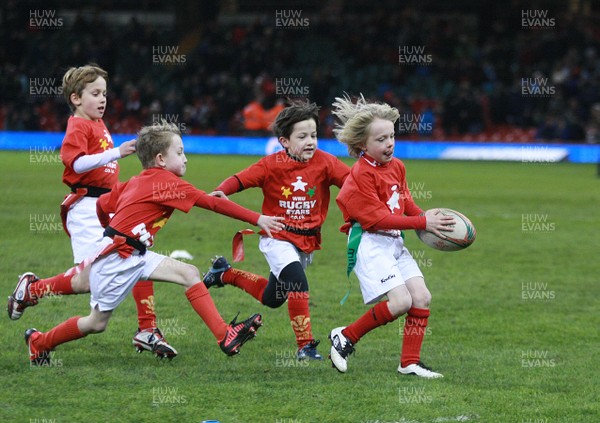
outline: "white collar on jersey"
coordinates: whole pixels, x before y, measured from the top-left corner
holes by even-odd
[[[360,154],[360,158],[364,159],[365,161],[373,167],[383,166],[384,164],[381,163],[377,161],[369,156],[363,151]]]

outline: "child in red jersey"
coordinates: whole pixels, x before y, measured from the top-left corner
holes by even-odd
[[[118,147],[114,147],[111,136],[102,119],[106,110],[107,72],[95,65],[88,65],[76,68],[70,68],[63,77],[63,93],[73,115],[69,117],[66,133],[61,146],[61,158],[64,164],[63,181],[71,190],[61,206],[63,226],[71,241],[75,264],[80,263],[95,252],[104,232],[96,214],[96,203],[99,196],[110,191],[118,182],[119,168],[117,160],[135,152],[135,140],[125,142]],[[152,281],[142,281],[132,288],[138,314],[138,330],[132,341],[138,351],[149,350],[160,356],[174,357],[178,352],[168,344],[157,327],[154,309],[154,293]],[[28,305],[36,305],[38,300],[44,296],[88,293],[90,289],[86,280],[68,281],[61,278],[42,285],[34,274],[28,273],[20,276],[16,289],[8,301],[8,314],[13,321],[19,319]]]
[[[289,318],[296,337],[298,359],[323,359],[317,350],[318,341],[313,338],[309,308],[309,288],[304,269],[312,262],[313,251],[321,249],[321,227],[327,215],[330,199],[330,185],[341,187],[349,171],[349,167],[333,156],[317,149],[318,107],[307,102],[296,102],[279,113],[273,125],[274,133],[285,150],[266,156],[246,169],[223,181],[215,190],[214,195],[229,195],[253,187],[261,187],[263,194],[262,213],[285,217],[285,229],[272,237],[260,236],[259,247],[270,267],[269,279],[231,267],[224,257],[217,257],[203,280],[207,287],[231,284],[245,291],[268,307],[277,308],[287,301]]]
[[[220,316],[204,284],[196,267],[150,251],[156,234],[166,223],[175,209],[187,212],[194,206],[205,208],[259,226],[268,235],[283,228],[282,218],[260,215],[227,200],[208,195],[182,179],[186,169],[186,159],[179,130],[176,125],[165,123],[143,128],[139,133],[136,149],[144,170],[137,176],[115,186],[111,192],[101,196],[97,203],[98,217],[104,229],[104,235],[96,254],[61,275],[75,283],[84,278],[91,288],[91,313],[85,317],[72,317],[44,334],[32,328],[26,331],[25,340],[29,347],[31,364],[43,365],[49,362],[51,352],[56,346],[106,329],[113,310],[124,300],[138,280],[151,279],[179,284],[187,288],[185,293],[193,308],[208,326],[222,349],[228,355],[235,355],[246,340],[253,337],[262,323],[260,314],[255,314],[244,322],[227,325]]]
[[[399,159],[393,157],[395,142],[394,125],[399,116],[398,110],[386,104],[367,103],[362,95],[354,104],[349,97],[336,98],[334,113],[342,123],[334,130],[338,140],[347,145],[350,155],[359,159],[354,165],[336,200],[346,223],[341,230],[350,234],[349,239],[359,239],[354,270],[359,280],[365,304],[377,304],[348,327],[339,327],[332,330],[329,336],[331,343],[330,358],[335,368],[341,372],[346,372],[348,356],[354,351],[354,345],[369,331],[393,321],[406,312],[402,350],[398,372],[402,374],[412,374],[427,378],[435,378],[443,376],[426,367],[420,360],[420,352],[428,319],[431,296],[418,265],[404,245],[401,229],[426,229],[439,235],[455,222],[453,218],[439,214],[437,210],[424,211],[415,204],[408,189],[405,166]]]

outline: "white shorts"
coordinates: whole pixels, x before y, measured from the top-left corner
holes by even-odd
[[[127,296],[138,281],[148,279],[152,273],[166,256],[152,252],[148,250],[144,255],[135,254],[125,259],[121,258],[116,251],[97,260],[91,265],[90,276],[90,305],[93,309],[97,306],[100,311],[110,311],[115,309]],[[106,237],[101,241],[99,252],[112,242],[111,238]]]
[[[408,280],[414,277],[424,277],[417,264],[404,244],[402,237],[393,237],[367,232],[363,232],[357,254],[357,260],[354,271],[359,280],[365,305],[377,302],[392,289],[403,284]]]
[[[94,197],[84,197],[70,208],[67,217],[67,228],[71,236],[71,243],[75,263],[81,263],[86,258],[91,257],[95,254],[102,239],[104,230],[100,224],[96,211],[96,203],[98,199]]]
[[[263,236],[261,236],[259,243],[259,249],[264,255],[270,267],[270,271],[278,278],[283,269],[292,262],[299,261],[304,269],[310,264],[312,263],[313,253],[307,254],[297,249],[293,244],[289,242]]]

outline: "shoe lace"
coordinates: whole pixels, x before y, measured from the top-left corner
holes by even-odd
[[[354,353],[355,350],[352,344],[348,343],[347,343],[342,350],[342,351],[340,354],[345,358],[349,356],[350,354]]]
[[[416,364],[420,367],[428,371],[433,372],[433,369],[430,367],[424,364],[424,363],[420,361]]]
[[[215,259],[214,259],[212,263],[211,269],[208,271],[213,274],[220,272],[223,272],[229,269],[230,267],[229,263],[223,258],[225,257],[219,257]]]
[[[153,332],[148,338],[148,344],[152,345],[155,344],[155,336]]]
[[[354,353],[355,350],[352,343],[348,340],[347,341],[343,347],[342,347],[340,352],[339,350],[340,355],[344,358],[347,358],[350,354]]]
[[[238,312],[234,318],[233,318],[228,327],[226,335],[224,339],[224,344],[227,345],[234,340],[239,333],[245,326],[245,322],[237,322],[237,317],[239,316],[240,312]]]
[[[320,344],[320,340],[316,340],[312,339],[305,347],[305,348],[312,349],[316,349],[319,344]]]
[[[237,323],[237,319],[240,313],[240,312],[239,310],[235,317],[231,320],[230,325],[233,328]]]
[[[303,352],[307,353],[313,351],[317,352],[316,351],[317,346],[321,343],[320,342],[319,340],[315,340],[313,339],[308,343],[298,350],[299,352]]]

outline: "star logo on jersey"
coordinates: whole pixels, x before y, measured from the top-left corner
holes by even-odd
[[[311,188],[307,191],[307,195],[311,198],[315,195],[317,186],[315,186]]]
[[[294,192],[297,191],[305,191],[305,187],[309,184],[302,181],[302,176],[297,176],[296,178],[296,182],[291,183],[291,184],[294,188]]]
[[[292,193],[289,187],[281,186],[282,195],[287,199]]]
[[[103,150],[106,150],[108,148],[108,144],[109,145],[107,140],[103,138],[102,138],[99,140],[100,146]]]
[[[159,219],[158,219],[153,223],[152,228],[163,228],[166,223],[168,219],[169,218],[164,217]]]
[[[400,199],[400,195],[398,191],[398,186],[393,184],[392,189],[393,193],[392,194],[386,203],[390,209],[391,213],[394,214],[395,209],[401,210],[400,209],[399,201]]]

